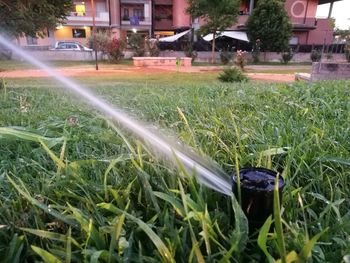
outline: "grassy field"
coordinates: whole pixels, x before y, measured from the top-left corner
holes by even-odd
[[[95,91],[99,96],[151,125],[156,125],[167,134],[174,134],[197,152],[212,157],[230,177],[237,163],[240,167],[260,166],[279,171],[285,179],[281,208],[277,204],[272,218],[274,227],[270,227],[271,219],[261,230],[248,232],[248,224],[236,201],[197,184],[194,177],[188,178],[185,171],[155,157],[148,146],[74,96],[47,78],[8,80],[0,91],[0,252],[1,262],[136,262],[274,262],[348,262],[350,255],[350,139],[350,82],[336,82],[281,84],[246,83],[242,84],[220,84],[214,74],[187,74],[173,73],[168,75],[116,78],[86,78],[77,80]]]

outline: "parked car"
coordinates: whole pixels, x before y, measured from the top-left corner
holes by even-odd
[[[53,48],[49,50],[54,50],[71,51],[91,51],[93,50],[89,48],[84,46],[77,42],[71,41],[58,41],[57,43],[56,41],[54,48]]]

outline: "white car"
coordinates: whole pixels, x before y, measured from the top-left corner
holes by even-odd
[[[55,47],[49,50],[54,50],[71,51],[93,51],[93,50],[84,46],[77,42],[71,41],[59,41],[55,43]]]

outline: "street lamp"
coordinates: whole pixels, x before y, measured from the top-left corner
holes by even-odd
[[[92,10],[92,18],[93,30],[92,34],[93,32],[93,44],[95,52],[95,65],[97,71],[99,69],[98,65],[97,54],[96,35],[96,31],[95,18],[95,9],[94,0],[91,0]]]

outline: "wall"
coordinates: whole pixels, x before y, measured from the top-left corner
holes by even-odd
[[[317,8],[318,4],[318,0],[287,0],[285,3],[285,8],[289,15],[292,23],[303,24],[306,17],[307,24],[309,24],[313,22],[316,15]]]
[[[91,35],[91,32],[90,27],[70,27],[66,26],[60,29],[56,30],[55,29],[54,37],[56,41],[63,40],[75,41],[79,42],[84,45],[87,45],[88,39]],[[86,38],[73,38],[72,28],[81,29],[85,29],[86,34]]]
[[[330,24],[330,20],[328,19],[317,19],[317,29],[309,31],[309,39],[307,44],[321,44],[321,45],[325,43],[328,44],[333,42],[333,31]]]
[[[327,63],[313,63],[312,67],[311,80],[311,81],[328,80],[339,80],[350,79],[350,63],[329,63],[325,62]]]
[[[266,55],[262,52],[260,56],[260,61],[273,62],[280,62],[281,60],[281,54],[279,54],[275,52],[266,52]],[[300,63],[305,62],[311,62],[310,57],[310,53],[296,53],[291,61],[292,62]],[[178,51],[161,51],[159,56],[166,57],[181,57],[185,56],[184,52]],[[196,60],[194,61],[199,62],[210,62],[211,60],[211,52],[198,52],[198,56]],[[342,62],[340,63],[346,62],[345,55],[343,54],[333,54],[333,58],[330,60],[336,62]],[[215,54],[216,60],[219,64],[220,62],[220,54],[221,53],[217,52]],[[251,61],[252,60],[251,56],[248,52],[246,55],[246,60]],[[325,59],[324,57],[323,61],[327,61],[326,57]]]
[[[95,53],[91,51],[92,52],[86,51],[88,52],[67,51],[51,51],[48,50],[44,51],[30,51],[29,53],[36,58],[40,60],[47,61],[91,61],[95,59],[94,55]],[[18,60],[22,59],[21,58],[15,55],[13,55],[13,59]]]

